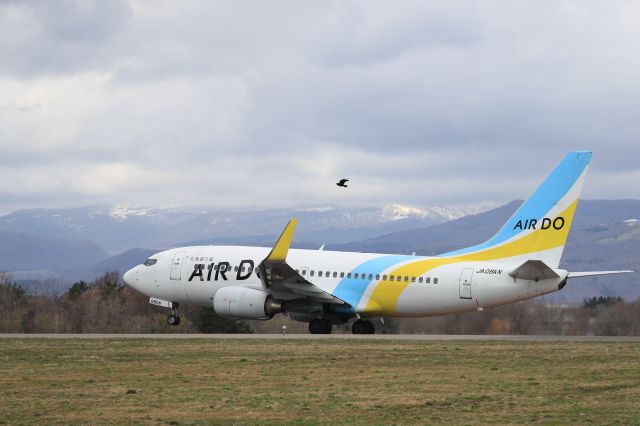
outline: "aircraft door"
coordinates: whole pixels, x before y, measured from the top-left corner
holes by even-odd
[[[471,299],[472,297],[471,290],[472,278],[474,270],[471,268],[466,268],[461,271],[461,275],[459,281],[459,294],[461,299]]]
[[[170,273],[170,280],[181,280],[181,272],[184,256],[186,252],[184,251],[180,251],[175,253],[172,261]]]

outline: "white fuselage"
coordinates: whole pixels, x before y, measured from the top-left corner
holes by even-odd
[[[511,263],[497,263],[414,256],[290,249],[286,262],[307,280],[324,291],[348,302],[352,306],[344,313],[401,317],[443,315],[476,310],[526,299],[559,290],[566,278],[568,272],[555,269],[559,277],[537,281],[516,279],[508,274],[518,265]],[[196,246],[167,250],[152,256],[158,261],[151,266],[140,265],[127,272],[126,280],[129,285],[148,296],[170,301],[211,306],[217,291],[222,287],[235,286],[263,289],[263,285],[254,268],[269,254],[270,248],[229,246]],[[398,270],[398,261],[407,263],[432,262],[434,266],[420,276],[390,273]]]

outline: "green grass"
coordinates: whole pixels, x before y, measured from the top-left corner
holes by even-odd
[[[455,423],[640,424],[640,345],[633,343],[579,342],[513,342],[318,340],[108,340],[2,339],[0,350],[0,423],[135,423],[196,424],[206,423],[377,424]]]

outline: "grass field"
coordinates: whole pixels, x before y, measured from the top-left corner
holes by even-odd
[[[234,423],[382,424],[461,423],[640,424],[640,346],[636,343],[576,342],[526,342],[313,340],[68,340],[4,339],[0,340],[0,421],[7,423],[153,423],[173,424]]]

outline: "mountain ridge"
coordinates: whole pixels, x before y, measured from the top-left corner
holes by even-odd
[[[478,207],[419,207],[396,204],[374,207],[343,208],[333,207],[305,207],[297,209],[276,208],[255,210],[155,207],[116,204],[91,206],[66,209],[33,209],[19,210],[0,217],[0,231],[12,231],[18,229],[27,234],[58,238],[90,239],[100,244],[108,252],[116,254],[135,246],[152,247],[167,247],[182,241],[195,241],[214,237],[219,238],[243,237],[258,235],[277,235],[283,226],[292,216],[297,216],[300,224],[299,233],[303,239],[312,241],[317,239],[326,242],[343,242],[373,235],[439,223],[479,211]]]

